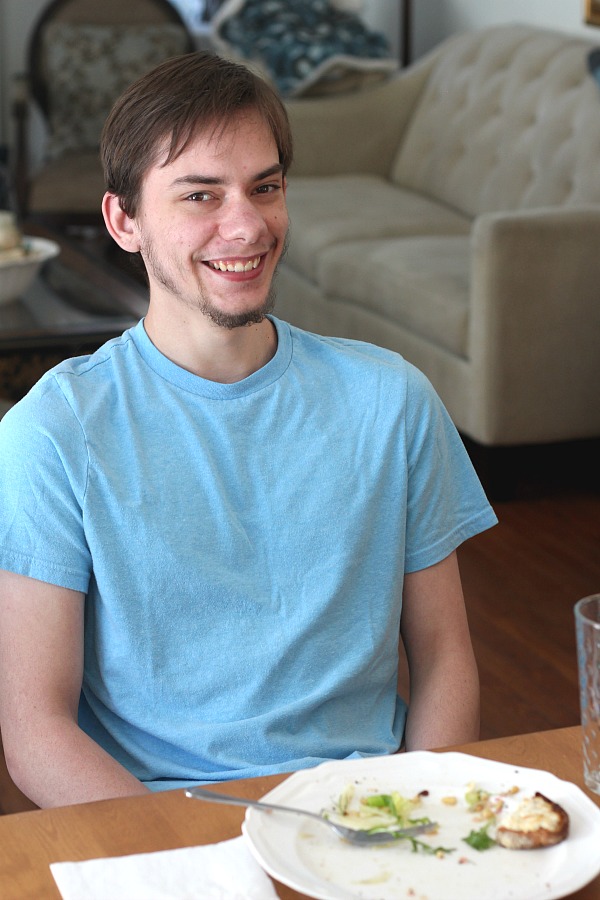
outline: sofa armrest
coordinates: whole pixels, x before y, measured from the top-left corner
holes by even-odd
[[[550,208],[480,215],[474,222],[472,240],[472,280],[469,355],[473,365],[472,432],[483,444],[539,443],[600,436],[600,406],[598,398],[600,372],[600,206],[578,208]]]
[[[294,161],[291,171],[292,175],[313,176],[358,173],[367,173],[388,176],[402,137],[415,105],[429,77],[436,55],[431,53],[428,57],[382,84],[347,94],[286,101],[294,137]]]

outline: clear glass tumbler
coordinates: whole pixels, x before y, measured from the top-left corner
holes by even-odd
[[[575,616],[580,696],[581,718],[583,733],[583,750],[584,778],[587,788],[600,795],[600,593],[579,600],[575,605]]]

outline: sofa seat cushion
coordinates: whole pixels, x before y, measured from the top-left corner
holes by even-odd
[[[375,241],[356,241],[330,247],[320,254],[317,277],[319,285],[328,296],[356,304],[461,357],[468,354],[470,239],[463,236],[427,236]]]
[[[471,225],[470,220],[443,205],[391,184],[388,180],[377,176],[360,174],[322,177],[290,177],[287,194],[291,226],[291,240],[286,259],[287,264],[303,276],[315,280],[319,255],[330,246],[357,240],[433,234],[468,235]]]

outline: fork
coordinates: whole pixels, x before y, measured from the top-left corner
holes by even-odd
[[[438,826],[435,822],[422,823],[408,827],[395,829],[391,831],[378,831],[374,832],[349,828],[328,819],[325,815],[297,808],[223,794],[199,787],[195,787],[185,791],[186,796],[190,798],[231,805],[255,808],[259,810],[283,812],[304,816],[314,819],[327,826],[343,839],[358,846],[370,846],[378,844],[387,843],[403,838],[408,838],[433,831]]]

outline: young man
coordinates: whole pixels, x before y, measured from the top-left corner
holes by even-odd
[[[404,740],[408,750],[463,742],[478,737],[478,683],[455,555],[458,543],[496,522],[456,433],[430,384],[398,355],[370,345],[307,334],[270,316],[273,277],[287,239],[286,177],[292,154],[286,111],[273,91],[244,68],[203,53],[166,62],[130,88],[118,101],[104,129],[102,153],[108,187],[102,207],[109,232],[121,247],[144,258],[150,285],[150,310],[142,322],[92,355],[56,366],[4,419],[0,428],[0,718],[9,771],[22,790],[42,807],[307,767],[326,759],[395,752]],[[400,630],[410,663],[410,708],[396,693]]]

